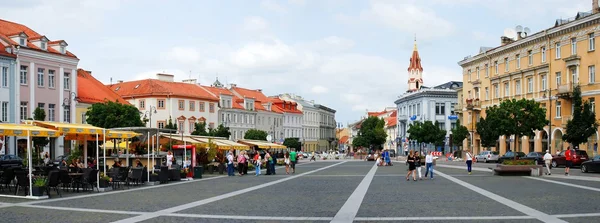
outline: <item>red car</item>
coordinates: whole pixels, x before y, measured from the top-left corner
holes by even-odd
[[[576,156],[574,160],[572,160],[573,166],[579,166],[584,162],[589,160],[589,158],[587,152],[583,150],[575,150],[575,152]],[[552,165],[553,169],[554,167],[565,166],[566,162],[565,151],[562,151],[561,153],[557,155],[553,155]]]

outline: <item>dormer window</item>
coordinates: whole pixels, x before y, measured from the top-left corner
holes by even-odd
[[[25,45],[26,42],[24,38],[20,38],[20,43],[18,43],[22,46],[26,46]]]
[[[133,88],[135,89],[139,88],[140,84],[138,84]]]
[[[66,52],[65,46],[60,46],[60,52],[61,54],[65,54]]]
[[[40,48],[43,50],[47,50],[47,45],[45,41],[42,41],[40,44]]]

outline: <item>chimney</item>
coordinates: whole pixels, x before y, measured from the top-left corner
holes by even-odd
[[[157,79],[162,81],[169,82],[174,82],[174,75],[170,74],[167,74],[159,73],[157,74],[156,75]]]
[[[515,41],[514,40],[510,38],[505,36],[501,36],[501,46],[503,46],[511,43]]]
[[[600,8],[599,5],[598,0],[592,0],[592,3],[593,7],[592,5],[593,12],[594,14],[600,12]]]
[[[198,83],[197,82],[197,79],[185,79],[187,80],[182,80],[183,83],[194,84]]]
[[[125,81],[121,80],[117,80],[117,83],[123,83]]]
[[[230,87],[234,88],[232,87],[237,87],[237,84],[232,84],[234,83],[230,84]]]

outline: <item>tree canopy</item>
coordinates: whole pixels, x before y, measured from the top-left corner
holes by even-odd
[[[457,123],[456,127],[451,130],[452,134],[452,142],[459,144],[457,145],[462,145],[462,143],[467,136],[468,138],[469,133],[468,129],[465,126],[461,125],[460,119],[455,122]]]
[[[33,137],[32,140],[35,150],[36,150],[34,154],[39,154],[40,151],[41,153],[41,148],[45,146],[49,143],[49,138],[45,137]],[[44,109],[37,107],[34,111],[34,115],[33,119],[39,121],[45,121],[46,115]],[[38,156],[34,156],[34,158],[40,157]]]
[[[257,140],[261,140],[266,141],[268,133],[265,131],[255,129],[251,129],[245,132],[244,139]]]
[[[409,129],[406,131],[409,135],[409,139],[419,141],[417,142],[424,143],[433,144],[437,146],[444,145],[444,140],[446,135],[446,131],[440,128],[437,121],[434,123],[430,121],[421,122],[417,121],[409,125]]]
[[[230,127],[226,127],[221,124],[215,129],[208,128],[208,131],[207,131],[205,122],[198,122],[196,123],[195,124],[195,130],[190,134],[194,135],[205,136],[209,136],[220,137],[229,138],[231,134],[229,128]]]
[[[494,109],[488,109],[486,112],[486,118],[480,118],[480,121],[476,125],[476,130],[479,135],[481,142],[482,146],[487,148],[496,146],[497,141],[501,135],[498,131],[497,127],[498,123],[497,116]]]
[[[164,128],[166,129],[177,130],[178,130],[177,128],[177,124],[175,124],[172,120],[171,116],[170,116],[168,121]]]
[[[300,151],[302,146],[300,141],[299,138],[286,138],[283,143],[286,147],[295,149],[295,151]]]
[[[574,146],[577,146],[587,141],[589,137],[595,134],[598,127],[598,124],[595,117],[595,112],[592,111],[591,103],[588,101],[582,102],[581,91],[580,87],[576,86],[573,91],[573,114],[572,119],[568,121],[567,125],[566,134],[563,135],[562,139],[570,143]]]
[[[138,127],[145,126],[141,119],[139,111],[135,106],[127,104],[121,104],[116,102],[110,101],[105,101],[107,102],[93,104],[86,113],[87,117],[86,122],[97,127],[106,128],[131,127]]]
[[[353,141],[353,147],[363,147],[377,149],[381,148],[384,143],[386,142],[387,134],[384,129],[385,124],[384,120],[377,117],[369,117],[363,121],[357,135]]]

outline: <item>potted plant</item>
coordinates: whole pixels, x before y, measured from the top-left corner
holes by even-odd
[[[189,168],[184,168],[182,169],[181,169],[180,173],[180,177],[182,178],[186,178],[186,177],[189,172]]]
[[[157,173],[152,173],[150,176],[150,182],[154,182],[159,181],[159,174]]]
[[[99,184],[100,188],[105,188],[109,187],[109,182],[111,182],[111,178],[103,173],[101,171],[100,176]]]
[[[32,196],[43,196],[43,194],[46,189],[48,181],[46,177],[38,177],[34,179],[34,180],[32,188]]]

